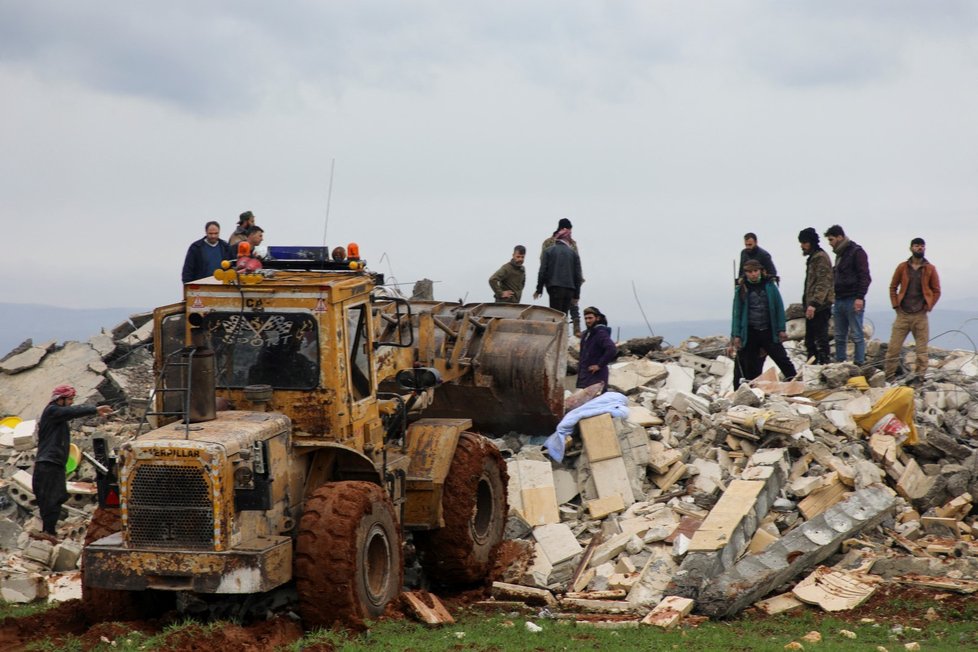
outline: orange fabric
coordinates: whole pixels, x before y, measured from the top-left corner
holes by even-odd
[[[941,290],[939,276],[935,266],[927,262],[922,266],[921,283],[927,312],[931,311],[938,301],[941,295]],[[904,261],[898,265],[894,273],[889,287],[891,307],[897,308],[905,296],[909,279],[909,261]]]

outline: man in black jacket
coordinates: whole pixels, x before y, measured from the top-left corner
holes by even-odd
[[[866,348],[863,330],[863,319],[865,311],[865,299],[871,280],[868,257],[864,249],[847,237],[842,227],[834,224],[824,233],[836,256],[833,270],[835,299],[833,310],[835,334],[836,361],[841,362],[847,360],[847,343],[850,335],[854,343],[854,361],[856,365],[864,365]]]
[[[38,504],[43,530],[31,536],[57,544],[56,527],[62,504],[67,500],[66,477],[66,465],[69,453],[70,441],[69,421],[75,418],[93,415],[106,416],[112,413],[111,406],[72,406],[77,391],[70,385],[60,385],[52,391],[51,401],[44,409],[38,423],[38,445],[32,482],[32,489]]]
[[[182,283],[187,283],[199,279],[211,276],[216,269],[220,267],[222,260],[229,260],[233,259],[228,243],[220,238],[220,224],[215,221],[208,221],[205,226],[205,237],[192,243],[188,249],[182,271]]]
[[[573,301],[579,299],[583,276],[579,255],[569,244],[569,231],[559,231],[554,244],[545,250],[542,257],[536,288],[533,298],[538,299],[542,295],[543,287],[546,286],[550,307],[567,314]]]

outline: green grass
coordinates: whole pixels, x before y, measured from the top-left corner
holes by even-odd
[[[523,650],[690,650],[735,652],[740,651],[782,651],[785,645],[793,641],[800,641],[807,650],[863,651],[882,646],[892,651],[902,650],[905,643],[917,640],[925,651],[978,649],[978,622],[937,622],[921,631],[893,629],[892,624],[850,623],[840,619],[816,617],[807,613],[796,616],[782,616],[758,620],[738,620],[730,622],[706,622],[696,626],[685,625],[669,630],[643,626],[637,629],[601,629],[571,622],[532,618],[484,617],[472,614],[463,617],[454,625],[438,629],[427,629],[409,621],[377,623],[369,632],[344,640],[326,639],[339,650],[351,652],[362,650],[467,651]],[[822,643],[812,644],[801,639],[812,630],[822,634]],[[289,650],[297,652],[314,641],[308,636]],[[528,620],[544,629],[533,634],[525,628]],[[852,631],[857,637],[849,639],[840,630]]]
[[[54,603],[38,602],[25,604],[19,603],[10,603],[0,599],[0,620],[7,617],[20,618],[40,613],[56,606]]]
[[[633,629],[602,629],[568,621],[511,615],[487,615],[468,610],[457,615],[457,623],[439,628],[428,628],[409,620],[374,622],[366,632],[357,635],[322,630],[306,634],[301,640],[282,646],[277,652],[299,652],[312,646],[349,652],[362,650],[484,652],[518,650],[660,650],[744,652],[782,651],[791,641],[801,642],[806,650],[838,651],[875,650],[879,645],[892,652],[903,650],[905,643],[916,641],[924,651],[978,649],[978,604],[948,609],[937,600],[906,601],[895,599],[886,610],[918,617],[933,606],[941,618],[917,630],[900,621],[899,616],[890,615],[875,622],[855,621],[851,616],[833,617],[813,610],[767,618],[748,617],[731,621],[684,624],[670,630],[644,626]],[[173,649],[206,638],[215,630],[227,625],[222,622],[203,624],[186,619],[152,635],[130,630],[92,648],[96,652],[129,652]],[[84,648],[80,637],[70,636],[56,641],[35,641],[27,648],[35,652],[80,652]],[[809,643],[801,638],[813,630],[822,635],[821,643]],[[3,605],[8,616],[26,607]],[[543,629],[533,633],[526,628],[527,621]],[[842,630],[854,632],[855,638],[844,637]]]

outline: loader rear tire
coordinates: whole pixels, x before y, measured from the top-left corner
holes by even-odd
[[[497,448],[485,438],[475,433],[464,432],[460,437],[443,490],[442,506],[445,526],[436,530],[414,532],[414,539],[422,567],[434,582],[445,585],[464,585],[480,581],[485,578],[491,568],[493,551],[502,540],[507,514],[506,490],[508,479],[504,462]]]
[[[90,623],[139,620],[168,609],[172,600],[172,596],[155,591],[134,591],[105,589],[86,586],[83,581],[82,590],[82,610],[86,619]],[[85,547],[97,540],[120,531],[122,527],[121,510],[98,507],[94,513],[85,534],[84,543]],[[84,579],[84,567],[82,573]]]
[[[377,617],[383,614],[388,604],[400,594],[403,578],[403,557],[401,532],[393,505],[384,489],[370,482],[346,481],[324,484],[316,489],[307,500],[299,525],[295,548],[294,574],[298,596],[298,611],[307,629],[338,625],[353,628],[362,627],[364,619]]]

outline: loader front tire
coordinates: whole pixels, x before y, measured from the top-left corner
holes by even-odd
[[[345,481],[324,484],[316,489],[307,500],[299,525],[295,548],[294,573],[298,597],[298,611],[307,629],[338,625],[351,628],[362,627],[364,619],[377,617],[383,614],[388,604],[400,594],[403,577],[403,557],[400,529],[392,503],[384,489],[369,482]]]
[[[462,432],[444,486],[442,499],[444,527],[436,530],[414,532],[414,539],[422,566],[432,581],[444,585],[464,585],[480,581],[485,578],[491,568],[493,551],[502,539],[507,515],[506,489],[508,480],[504,462],[497,448],[485,438],[475,433]]]

